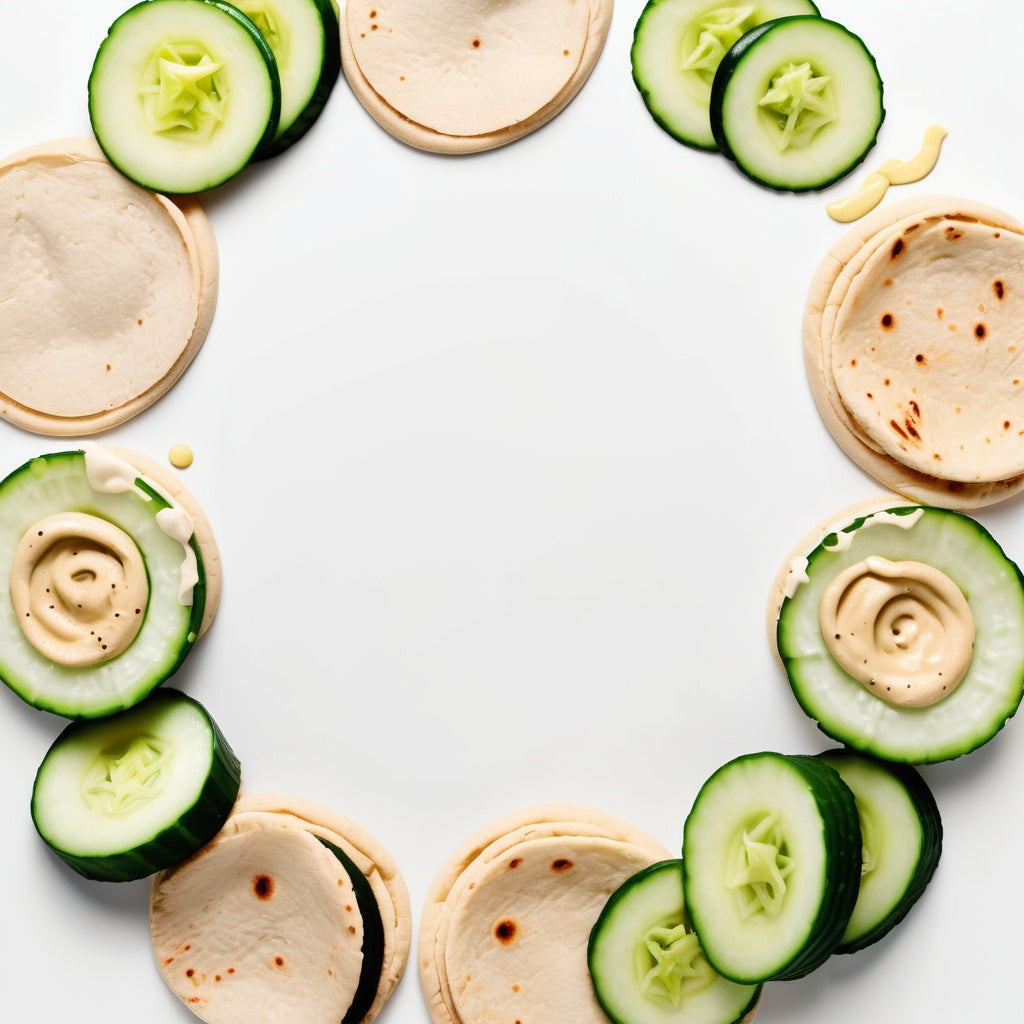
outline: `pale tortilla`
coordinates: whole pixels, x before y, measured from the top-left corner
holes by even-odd
[[[354,822],[311,802],[273,795],[243,795],[219,834],[188,861],[155,877],[149,906],[154,957],[167,984],[192,1012],[211,1024],[248,1024],[255,1019],[337,1024],[346,1014],[358,984],[362,961],[363,926],[350,880],[341,862],[317,837],[323,837],[345,852],[367,877],[377,899],[385,932],[384,966],[376,998],[364,1021],[373,1021],[402,976],[409,949],[410,919],[407,890],[396,864],[379,842]]]
[[[424,5],[421,0],[359,0],[348,4],[341,22],[342,68],[352,90],[366,110],[387,131],[409,145],[429,151],[452,154],[479,152],[513,142],[550,121],[569,103],[589,77],[603,49],[611,21],[614,0],[447,0],[442,4]]]
[[[51,436],[90,435],[126,421],[153,403],[174,384],[198,353],[212,321],[218,286],[218,254],[211,226],[197,199],[171,199],[135,186],[110,165],[92,138],[60,139],[24,149],[0,161],[0,279],[0,416],[24,429]]]
[[[545,804],[502,817],[475,833],[449,856],[430,887],[419,930],[419,978],[434,1024],[510,1024],[516,1021],[571,1020],[576,1024],[607,1024],[594,995],[585,957],[589,933],[607,899],[620,884],[643,867],[672,856],[660,842],[609,814],[574,804]]]
[[[942,196],[916,198],[875,212],[845,235],[820,264],[809,288],[803,328],[805,361],[813,397],[826,426],[850,458],[885,486],[913,500],[953,508],[970,509],[1004,499],[1024,487],[1024,426],[1013,414],[1024,379],[1024,338],[1017,343],[1015,310],[1024,309],[1024,294],[1017,295],[1020,262],[1024,255],[1024,225],[1000,211],[975,202]],[[950,348],[951,335],[957,335],[958,346]]]

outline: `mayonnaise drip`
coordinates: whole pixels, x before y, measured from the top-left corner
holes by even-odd
[[[24,636],[33,647],[52,662],[71,667],[94,666],[110,659],[127,650],[141,627],[150,591],[145,564],[132,538],[109,521],[85,513],[63,512],[41,519],[23,535],[12,560],[9,585],[13,609]]]
[[[841,572],[824,591],[819,608],[820,626],[826,645],[839,665],[881,700],[903,707],[925,707],[948,696],[962,680],[970,665],[975,634],[974,618],[968,603],[956,583],[935,567],[913,561],[893,562],[875,554]]]
[[[171,507],[158,512],[155,518],[158,526],[167,536],[182,545],[182,556],[178,600],[182,606],[193,605],[194,588],[199,579],[197,558],[190,542],[194,532],[194,523],[190,516],[170,495],[148,478],[143,477],[148,485],[160,493]],[[102,493],[121,493],[136,488],[136,481],[142,474],[128,462],[102,446],[88,442],[83,446],[87,479],[93,490]],[[138,488],[139,496],[147,501],[151,497]]]

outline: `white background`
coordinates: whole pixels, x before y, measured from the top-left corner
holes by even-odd
[[[578,800],[618,814],[677,849],[687,808],[701,783],[724,760],[755,749],[817,752],[829,743],[800,712],[765,640],[765,605],[771,578],[794,542],[823,517],[881,489],[845,458],[819,421],[805,380],[800,341],[802,305],[813,268],[844,231],[823,210],[885,158],[913,156],[929,123],[950,130],[937,169],[925,182],[892,190],[888,200],[941,191],[1024,213],[1020,134],[1024,118],[1024,6],[991,0],[830,0],[821,11],[863,35],[885,77],[888,118],[865,167],[824,195],[781,196],[752,185],[721,157],[682,148],[652,123],[630,78],[629,47],[641,0],[619,0],[604,53],[588,84],[556,121],[518,143],[477,157],[444,158],[405,148],[373,123],[341,79],[320,122],[297,147],[206,197],[222,260],[219,306],[206,344],[187,374],[156,407],[100,438],[163,459],[174,442],[190,444],[196,460],[183,479],[208,512],[221,547],[226,580],[218,620],[174,681],[209,707],[242,759],[246,788],[291,793],[329,805],[373,831],[403,865],[416,919],[435,869],[467,834],[498,815],[541,800]],[[876,948],[830,962],[805,980],[767,986],[760,1024],[992,1021],[1019,1003],[1024,722],[1014,719],[996,740],[966,759],[924,769],[942,811],[947,836],[937,876],[909,919]],[[63,723],[7,695],[0,700],[3,912],[0,977],[22,1020],[189,1022],[150,961],[146,883],[87,884],[52,857],[34,833],[27,808],[35,768]],[[125,1],[1,0],[0,151],[87,132],[86,81],[96,47]],[[1024,562],[1024,523],[1019,499],[977,514],[1013,558]],[[0,424],[2,470],[70,444]],[[405,979],[383,1017],[387,1024],[426,1024],[413,955]]]

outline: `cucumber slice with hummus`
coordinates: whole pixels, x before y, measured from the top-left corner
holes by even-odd
[[[679,859],[659,862],[637,872],[612,894],[592,930],[588,950],[588,965],[597,999],[613,1024],[733,1024],[753,1017],[761,992],[761,985],[740,985],[719,976],[707,961],[685,914],[682,863]]]
[[[814,16],[798,15],[770,20],[746,33],[724,56],[715,75],[710,98],[710,120],[715,141],[747,177],[774,190],[798,192],[823,189],[850,173],[873,147],[884,117],[883,86],[874,58],[861,39],[837,22]]]
[[[135,704],[173,674],[191,650],[203,626],[206,590],[203,556],[189,512],[126,461],[100,446],[90,444],[86,450],[58,452],[32,459],[0,482],[0,572],[7,600],[0,602],[0,679],[32,706],[70,718],[91,718],[110,714]]]
[[[105,719],[71,722],[50,747],[36,775],[31,804],[32,817],[39,835],[64,862],[86,878],[108,881],[130,881],[177,864],[196,852],[220,830],[238,796],[240,763],[214,720],[200,703],[176,690],[160,689],[133,708]]]
[[[740,756],[719,768],[701,787],[684,825],[683,860],[685,906],[708,961],[720,974],[743,985],[798,978],[816,969],[832,954],[846,930],[857,895],[861,869],[861,834],[855,798],[834,768],[813,757],[767,751]]]
[[[339,76],[341,63],[339,18],[332,0],[236,0],[235,4],[257,27],[273,52],[280,79],[281,91],[280,115],[274,139],[257,154],[262,159],[278,154],[296,142],[310,129],[323,110]]]
[[[835,768],[855,795],[862,832],[862,870],[857,902],[837,952],[851,953],[877,942],[903,920],[921,896],[935,872],[941,855],[942,829],[940,814],[931,790],[918,771],[909,765],[886,762],[846,749],[836,749],[819,754],[819,758]]]
[[[1024,695],[1024,583],[1021,573],[981,524],[960,512],[896,503],[839,519],[808,553],[797,553],[790,566],[777,621],[776,645],[794,694],[804,711],[832,738],[854,749],[896,762],[923,763],[948,760],[973,751],[991,739],[1015,713]]]
[[[711,128],[709,109],[712,82],[722,57],[746,32],[768,20],[788,15],[816,15],[819,9],[808,0],[764,0],[760,2],[724,4],[713,0],[649,0],[636,23],[631,51],[633,79],[652,117],[665,131],[684,144],[703,150],[714,150],[718,147]]]
[[[142,0],[115,20],[99,48],[89,78],[89,114],[96,139],[111,163],[136,183],[158,192],[177,194],[195,193],[210,189],[234,177],[275,138],[281,107],[281,82],[274,55],[260,31],[237,7],[219,0]]]

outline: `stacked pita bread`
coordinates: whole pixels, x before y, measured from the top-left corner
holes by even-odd
[[[811,281],[804,321],[804,353],[812,392],[822,418],[841,447],[862,468],[888,488],[921,503],[965,509],[989,504],[1014,494],[1024,486],[1024,224],[1002,211],[968,200],[932,195],[877,210],[833,246]]]
[[[505,145],[539,128],[562,110],[587,80],[604,46],[612,15],[613,0],[444,0],[440,3],[406,0],[348,0],[341,22],[343,72],[359,101],[381,126],[408,145],[430,151],[453,154],[477,152]]]
[[[22,150],[0,161],[0,342],[0,415],[24,429],[53,436],[87,435],[107,429],[141,412],[167,391],[197,355],[212,321],[218,286],[218,255],[211,227],[200,204],[194,199],[171,199],[138,187],[112,168],[93,139],[60,139]]]
[[[312,802],[275,795],[242,795],[220,833],[189,860],[154,877],[150,907],[151,935],[155,960],[169,987],[195,1015],[212,1024],[250,1024],[253,1020],[319,1024],[372,1022],[394,991],[404,971],[411,942],[411,912],[407,889],[396,862],[378,840],[354,822]]]
[[[490,1024],[494,1022],[571,1021],[575,1024],[608,1024],[594,994],[587,963],[587,947],[591,929],[608,899],[619,885],[642,868],[671,856],[659,842],[609,814],[579,805],[555,803],[527,808],[494,821],[469,837],[444,863],[431,885],[421,920],[418,943],[420,980],[434,1024]]]

